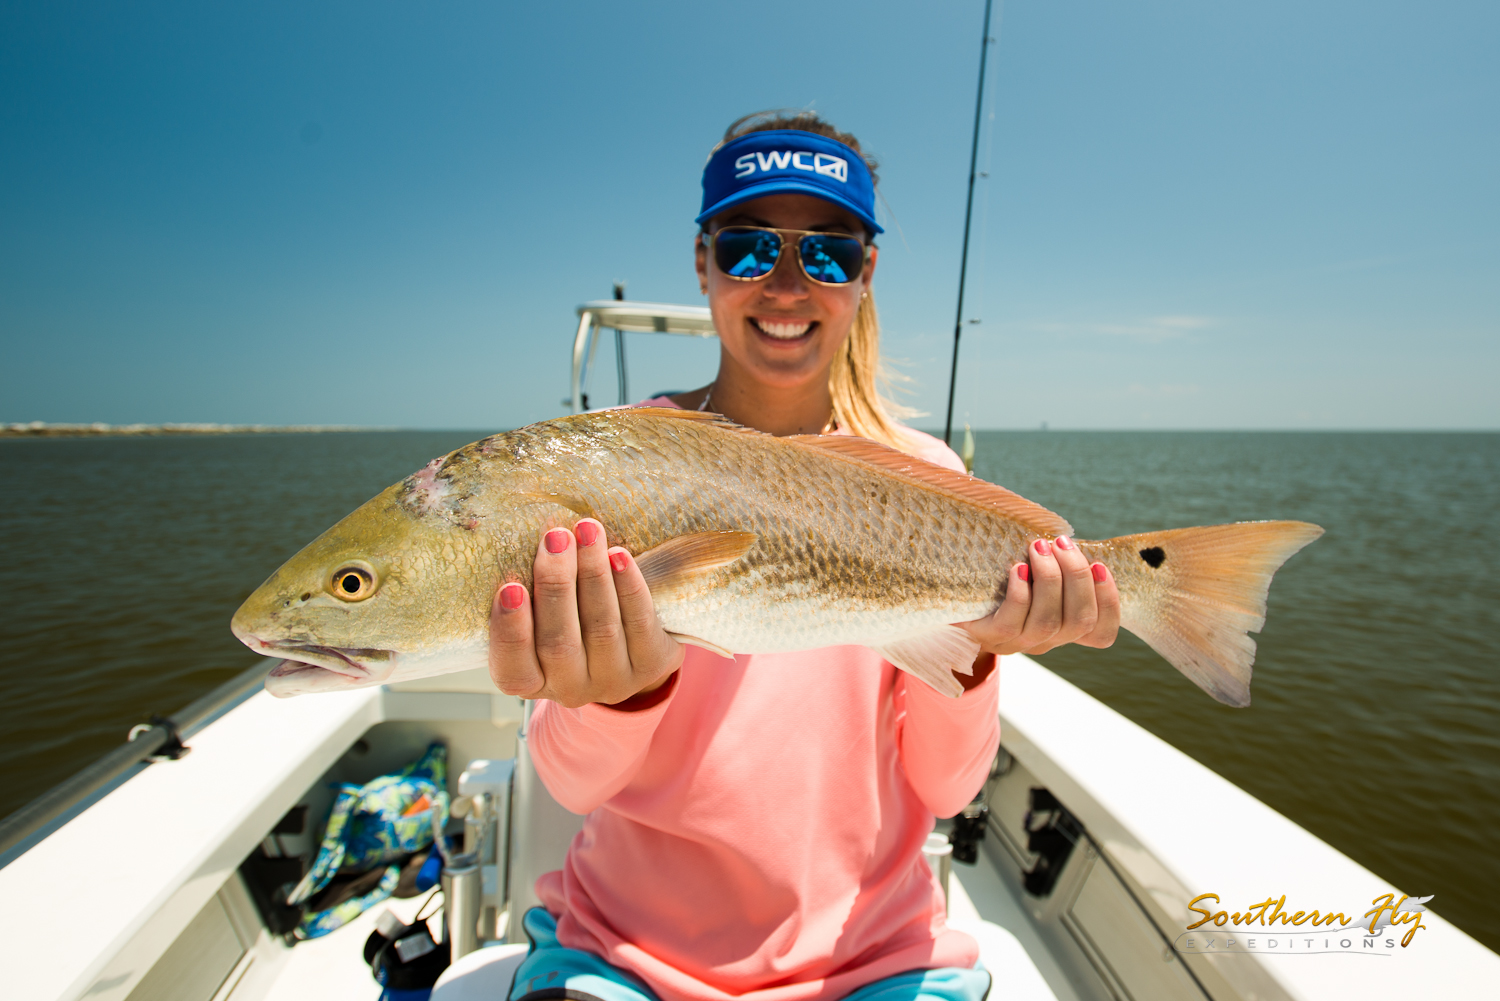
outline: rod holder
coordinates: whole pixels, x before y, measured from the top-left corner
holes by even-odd
[[[465,820],[464,851],[476,854],[481,873],[483,893],[480,915],[480,939],[490,942],[497,937],[499,915],[507,909],[510,829],[510,804],[515,765],[514,759],[475,759],[470,762],[459,778],[459,794],[471,797],[472,808]]]
[[[451,959],[455,962],[463,956],[475,951],[480,947],[479,924],[483,894],[482,874],[477,855],[466,853],[453,856],[442,872],[442,886],[444,897],[447,935],[451,948]]]
[[[945,905],[945,915],[948,911],[949,893],[953,848],[947,835],[937,832],[929,833],[922,849],[922,853],[931,870],[937,877],[943,892]]]

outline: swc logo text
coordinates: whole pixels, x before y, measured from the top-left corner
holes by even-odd
[[[740,156],[735,161],[735,179],[750,176],[757,171],[766,172],[791,168],[813,172],[846,183],[848,166],[846,159],[822,153],[809,154],[803,151],[772,151],[765,153],[751,153]]]

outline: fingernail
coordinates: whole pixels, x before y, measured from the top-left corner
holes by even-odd
[[[1029,582],[1030,578],[1030,570],[1028,564],[1022,563],[1017,566],[1016,570],[1019,577],[1022,581]]]
[[[1056,544],[1059,549],[1065,550],[1071,550],[1075,548],[1073,543],[1067,536],[1059,536],[1056,540]]]
[[[1033,543],[1033,547],[1038,554],[1043,555],[1048,555],[1052,552],[1049,545],[1045,540],[1039,539]]]
[[[514,610],[520,607],[523,602],[525,591],[523,586],[518,583],[507,583],[500,589],[500,604],[503,609]]]
[[[617,550],[609,553],[609,562],[614,572],[618,573],[623,572],[627,569],[629,562],[627,554],[622,550]]]
[[[569,533],[564,529],[555,529],[546,533],[544,541],[547,551],[552,554],[559,554],[567,550]]]
[[[1091,572],[1095,582],[1100,583],[1104,582],[1108,576],[1108,572],[1105,566],[1101,563],[1094,563],[1091,567]]]
[[[596,523],[589,521],[583,521],[578,523],[574,530],[578,542],[581,547],[591,546],[598,539],[599,528]]]

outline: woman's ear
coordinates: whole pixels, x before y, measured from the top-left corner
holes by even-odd
[[[700,232],[695,239],[695,268],[698,276],[700,287],[700,294],[706,294],[708,277],[707,270],[707,247],[706,234]]]
[[[879,249],[872,244],[869,248],[869,258],[861,276],[864,294],[868,294],[870,290],[878,259]]]

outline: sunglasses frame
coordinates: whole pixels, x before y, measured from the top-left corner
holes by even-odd
[[[788,245],[792,247],[800,269],[807,280],[823,287],[842,288],[858,283],[869,262],[874,245],[848,233],[821,231],[811,231],[747,225],[730,225],[699,235],[705,238],[705,244],[709,259],[723,276],[733,281],[756,282],[769,278],[780,265]],[[771,269],[762,275],[751,277],[730,275],[719,266],[714,256],[714,245],[719,234],[727,231],[773,232],[782,238],[782,248]],[[801,252],[801,238],[806,236],[838,237],[856,240],[861,243],[864,249],[858,271],[845,282],[826,282],[812,276],[808,271]],[[798,239],[788,241],[787,234],[795,234]]]

